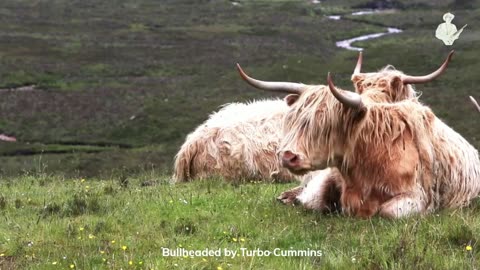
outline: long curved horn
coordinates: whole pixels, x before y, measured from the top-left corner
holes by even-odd
[[[282,82],[272,82],[262,81],[249,77],[242,69],[237,62],[237,68],[239,72],[241,77],[249,84],[254,87],[259,89],[268,91],[281,92],[293,94],[302,94],[305,90],[305,85],[300,83]]]
[[[435,71],[430,74],[423,76],[416,76],[402,75],[401,78],[404,84],[412,84],[425,83],[431,81],[442,74],[446,69],[454,53],[454,50],[452,50],[447,57],[443,64]]]
[[[475,106],[480,113],[480,106],[475,99],[471,96],[469,96],[471,101]]]
[[[353,75],[361,73],[361,68],[363,60],[363,56],[361,51],[360,50],[356,66],[354,70]]]
[[[340,102],[348,107],[358,109],[364,106],[360,95],[356,93],[350,92],[341,93],[341,92],[337,90],[332,80],[330,72],[329,71],[327,78],[328,83],[330,90],[337,100],[341,101]]]

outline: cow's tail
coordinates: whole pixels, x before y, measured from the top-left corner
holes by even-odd
[[[197,142],[193,141],[194,142],[190,142],[186,141],[182,146],[180,150],[175,157],[174,168],[173,182],[177,183],[180,182],[185,182],[190,181],[194,177],[193,172],[193,163],[198,151],[198,147]]]

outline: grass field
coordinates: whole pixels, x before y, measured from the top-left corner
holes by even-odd
[[[480,200],[465,209],[437,212],[424,217],[415,217],[394,221],[377,218],[361,220],[335,214],[325,215],[277,203],[275,197],[296,184],[227,184],[219,178],[173,186],[169,184],[173,157],[187,134],[223,104],[273,96],[268,93],[253,90],[240,79],[234,67],[237,62],[258,79],[324,84],[328,70],[335,74],[335,82],[344,89],[353,89],[350,78],[358,54],[335,47],[335,41],[385,30],[386,26],[401,28],[403,33],[354,44],[365,48],[363,71],[376,71],[389,63],[411,75],[427,74],[437,67],[452,48],[456,52],[447,72],[434,82],[417,86],[423,102],[476,147],[480,147],[478,114],[468,100],[468,94],[479,98],[480,44],[480,1],[448,0],[369,1],[327,0],[317,4],[302,0],[262,1],[239,0],[235,2],[224,0],[117,0],[113,1],[25,0],[2,0],[0,4],[0,133],[16,137],[17,143],[0,142],[0,269],[333,269],[479,269]],[[250,250],[318,250],[322,256],[187,257],[161,257],[162,248]],[[446,11],[454,13],[456,26],[470,24],[451,49],[432,36]],[[379,6],[396,10],[384,13],[352,17],[351,12]],[[337,21],[328,19],[327,15],[342,15],[344,19]],[[24,86],[32,90],[19,91]]]
[[[377,218],[366,220],[348,218],[338,214],[323,215],[296,207],[282,205],[275,201],[275,196],[293,185],[252,183],[240,185],[232,185],[218,179],[171,186],[167,178],[149,173],[137,178],[113,179],[68,179],[53,177],[26,176],[3,181],[1,185],[0,209],[3,220],[0,224],[0,269],[66,269],[72,266],[76,269],[364,269],[475,269],[479,268],[480,201],[465,209],[454,211],[443,211],[424,217],[415,217],[394,221]],[[189,250],[226,249],[239,252],[235,259],[223,256],[161,257],[162,247],[171,249],[182,248]],[[300,257],[278,256],[240,256],[241,248],[252,250],[316,250],[318,256]]]

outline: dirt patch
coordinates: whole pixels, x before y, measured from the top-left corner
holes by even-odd
[[[17,269],[16,266],[15,262],[15,258],[12,256],[3,256],[5,257],[0,257],[0,269],[5,270]]]

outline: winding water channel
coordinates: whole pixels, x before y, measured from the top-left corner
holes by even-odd
[[[352,46],[352,43],[359,41],[363,41],[378,38],[383,36],[393,34],[400,33],[403,31],[400,29],[391,27],[387,27],[386,32],[374,33],[360,36],[352,38],[345,40],[337,41],[336,44],[337,47],[344,48],[348,50],[357,51],[362,51],[364,48]],[[364,11],[360,11],[352,13],[351,15],[356,16],[366,15],[370,14],[381,13],[381,10],[366,10]],[[343,16],[339,15],[331,15],[327,17],[332,20],[341,20]]]

